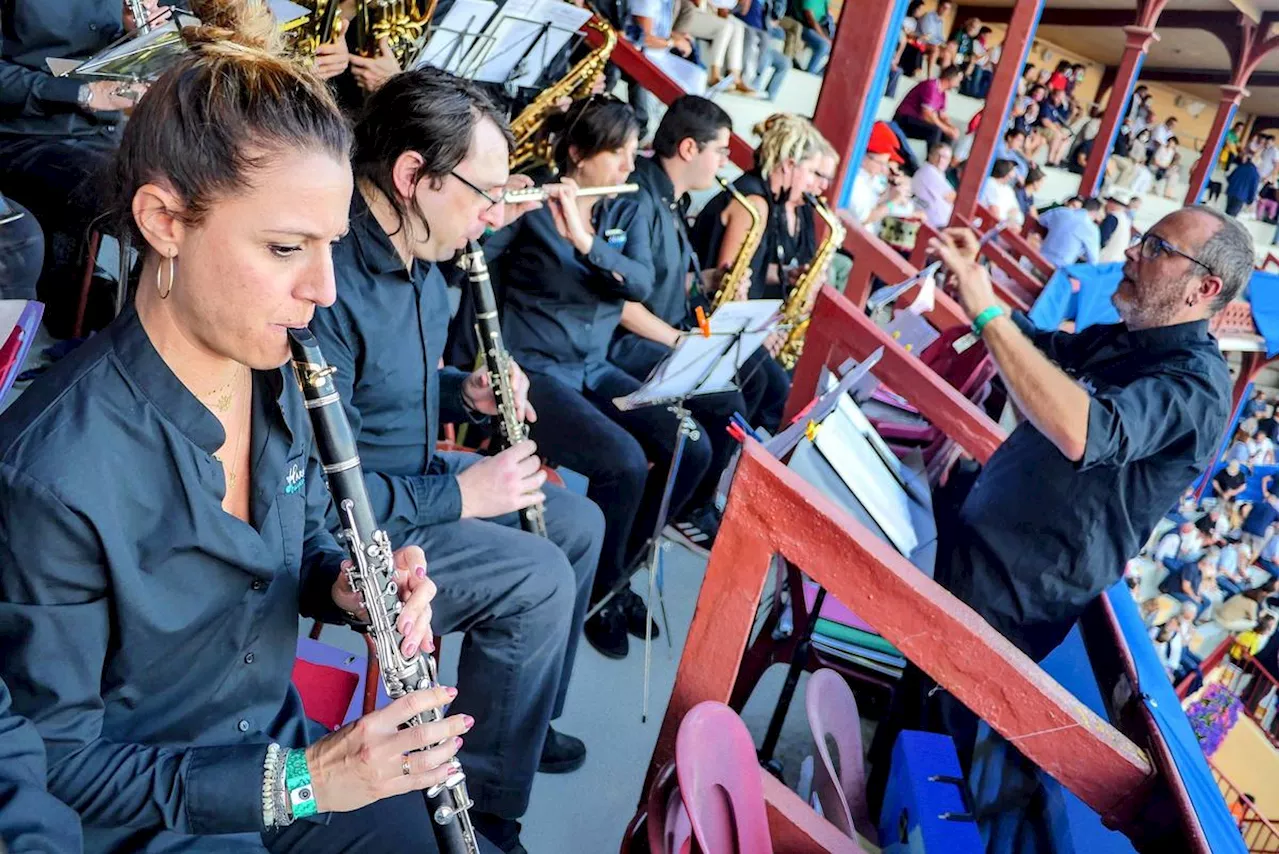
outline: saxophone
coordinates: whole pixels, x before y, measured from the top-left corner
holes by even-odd
[[[505,347],[489,274],[482,250],[477,242],[470,241],[459,265],[467,271],[476,311],[476,331],[500,417],[498,423],[500,444],[504,449],[528,437],[528,426],[517,418],[511,381],[511,358]],[[536,504],[519,511],[523,531],[543,537],[548,536],[542,505]]]
[[[340,0],[303,0],[302,5],[311,9],[311,15],[291,31],[292,40],[291,53],[299,59],[314,59],[317,49],[322,45],[333,43],[342,35],[342,20],[339,10]]]
[[[782,309],[782,323],[791,327],[777,358],[784,368],[791,370],[795,367],[803,350],[805,334],[810,321],[808,316],[810,303],[816,288],[823,277],[831,259],[844,241],[846,230],[839,220],[820,198],[810,194],[805,194],[806,200],[828,227],[828,233],[816,251],[809,265],[789,293]]]
[[[434,659],[419,652],[407,659],[401,652],[402,637],[395,624],[402,605],[398,597],[393,554],[388,535],[375,521],[365,485],[354,438],[332,378],[334,369],[327,364],[312,333],[305,328],[288,330],[294,372],[301,388],[316,440],[316,449],[341,523],[341,537],[351,560],[346,575],[367,609],[384,687],[390,699],[437,686]],[[479,847],[468,809],[472,806],[461,767],[455,763],[448,778],[423,792],[432,820],[432,828],[441,854],[478,854]],[[403,723],[403,729],[443,719],[438,708]]]
[[[750,265],[758,249],[765,230],[763,218],[753,204],[739,191],[720,176],[716,176],[717,181],[728,194],[748,212],[752,222],[729,270],[722,279],[721,284],[710,305],[713,311],[734,300],[738,282],[746,275],[750,275]]]
[[[551,141],[539,132],[548,114],[556,108],[556,102],[565,97],[576,100],[587,96],[595,79],[604,69],[618,39],[617,32],[597,14],[586,22],[585,27],[598,31],[603,37],[602,43],[570,69],[563,78],[544,90],[512,121],[510,126],[515,142],[509,158],[509,169],[513,171],[551,160]]]

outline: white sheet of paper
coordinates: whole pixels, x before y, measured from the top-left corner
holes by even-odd
[[[854,426],[867,440],[898,483],[905,489],[908,474],[904,469],[902,462],[893,452],[878,433],[873,425],[862,410],[848,394],[840,395],[837,405],[838,410],[847,417]],[[833,391],[838,387],[838,383],[833,376],[828,382],[828,388]]]
[[[419,59],[416,67],[430,66],[456,74],[464,59],[474,50],[478,37],[497,10],[497,3],[492,0],[457,0],[437,27]]]
[[[556,50],[546,53],[537,43],[543,32],[543,22],[553,25],[546,31],[546,37],[561,36],[560,46],[591,16],[590,12],[564,3],[560,0],[507,0],[487,30],[494,38],[487,46],[481,45],[472,61],[474,70],[470,76],[478,82],[504,83],[515,74],[516,81],[530,81],[520,85],[533,85],[546,63],[554,57]],[[567,26],[576,21],[565,33],[558,30],[563,20]],[[517,68],[524,58],[524,68]]]
[[[935,304],[936,278],[933,274],[926,277],[916,297],[911,304],[907,307],[906,311],[918,316],[934,310]]]
[[[846,395],[831,414],[823,421],[814,441],[815,445],[878,524],[901,554],[909,556],[919,543],[910,515],[910,499],[895,475],[890,471],[881,455],[862,431],[849,410],[858,408]]]
[[[558,0],[545,0],[537,9],[535,14],[551,23],[552,27],[546,32],[540,43],[536,45],[526,60],[528,67],[525,73],[515,79],[515,85],[522,87],[534,87],[545,68],[565,46],[574,35],[592,16],[592,11]]]
[[[705,69],[666,50],[646,49],[642,52],[661,70],[684,89],[687,94],[705,96],[707,88],[707,73]]]

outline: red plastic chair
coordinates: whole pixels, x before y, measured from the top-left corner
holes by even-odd
[[[858,833],[873,843],[879,836],[866,802],[866,784],[860,718],[854,694],[843,677],[834,670],[824,668],[813,673],[807,683],[805,696],[806,712],[815,748],[814,791],[818,798],[824,817],[856,842]],[[834,743],[836,755],[832,756],[828,738]]]
[[[692,825],[677,783],[675,763],[669,762],[658,773],[648,795],[646,811],[646,831],[648,838],[650,854],[688,854],[692,853],[693,835]],[[632,838],[629,832],[626,838]]]
[[[706,700],[690,710],[681,723],[676,739],[676,771],[681,798],[688,813],[698,850],[718,854],[772,854],[773,850],[755,746],[745,725],[734,711],[722,703]]]

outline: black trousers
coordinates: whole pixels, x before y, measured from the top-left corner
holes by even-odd
[[[30,211],[45,231],[45,259],[38,290],[47,307],[45,321],[56,336],[68,335],[75,313],[82,274],[87,233],[93,220],[103,212],[101,188],[107,163],[117,144],[115,136],[95,135],[82,137],[55,138],[43,137],[0,137],[0,190]]]
[[[402,852],[406,854],[434,854],[438,851],[426,805],[421,793],[409,793],[376,802],[354,812],[325,814],[314,821],[301,820],[288,827],[262,834],[263,842],[270,854],[383,854],[387,852]],[[478,837],[481,853],[492,854],[498,850],[482,837]]]
[[[894,121],[908,138],[922,140],[930,146],[944,140],[943,129],[938,126],[915,117],[899,114],[894,116]]]
[[[710,466],[688,502],[690,508],[700,507],[712,501],[721,474],[727,465],[738,443],[726,431],[730,417],[736,410],[751,422],[753,410],[745,395],[747,391],[763,400],[767,395],[771,383],[777,384],[777,374],[764,367],[752,374],[747,387],[740,391],[697,396],[687,400],[685,404],[696,420],[707,428],[706,433],[710,440],[712,453]],[[669,347],[632,335],[628,335],[614,343],[610,360],[637,379],[643,380],[670,351]],[[778,420],[785,401],[785,392],[780,403],[770,402],[768,409],[776,408]]]
[[[1226,214],[1229,216],[1236,216],[1242,209],[1246,203],[1246,200],[1228,195],[1226,203]]]
[[[607,363],[590,367],[585,389],[576,389],[553,376],[525,368],[530,378],[530,399],[539,415],[530,432],[542,455],[555,464],[562,464],[589,478],[588,496],[602,509],[605,519],[604,539],[592,599],[597,601],[615,587],[655,530],[659,506],[676,443],[678,423],[674,413],[666,406],[653,406],[627,411],[619,410],[612,399],[632,393],[641,383],[623,370]],[[674,519],[683,511],[711,465],[712,447],[705,429],[699,427],[699,438],[686,440],[668,515]]]
[[[20,218],[0,225],[0,298],[36,300],[37,296],[37,284],[43,264],[45,244],[42,229],[33,215],[15,202],[9,202],[12,212],[21,214]],[[3,197],[0,197],[0,218],[4,218],[3,211]]]

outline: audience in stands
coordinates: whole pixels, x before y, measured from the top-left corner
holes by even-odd
[[[997,160],[993,166],[990,176],[984,181],[979,193],[979,202],[989,208],[999,221],[1015,228],[1020,227],[1025,218],[1013,186],[1018,178],[1015,162],[1008,160]]]
[[[950,221],[953,205],[956,195],[955,190],[947,179],[946,174],[951,163],[953,151],[951,145],[945,142],[936,142],[929,149],[926,162],[918,168],[912,179],[912,194],[923,205],[926,221],[935,228],[944,228]]]
[[[1237,216],[1244,207],[1255,202],[1261,182],[1259,170],[1250,155],[1246,154],[1240,158],[1227,180],[1226,189],[1226,211],[1228,215]]]
[[[1125,253],[1132,241],[1133,220],[1126,199],[1114,195],[1107,198],[1105,204],[1105,215],[1099,228],[1101,247],[1098,260],[1102,263],[1116,263],[1125,261]]]
[[[946,113],[947,92],[958,87],[962,79],[961,70],[954,66],[946,66],[937,78],[929,78],[919,83],[903,98],[894,116],[894,121],[908,138],[923,140],[930,146],[941,141],[955,141],[960,133]]]
[[[1102,202],[1097,199],[1087,199],[1078,210],[1067,205],[1039,214],[1039,222],[1047,230],[1040,250],[1043,257],[1056,267],[1081,261],[1092,264],[1099,263],[1101,240],[1099,225],[1104,217]]]

